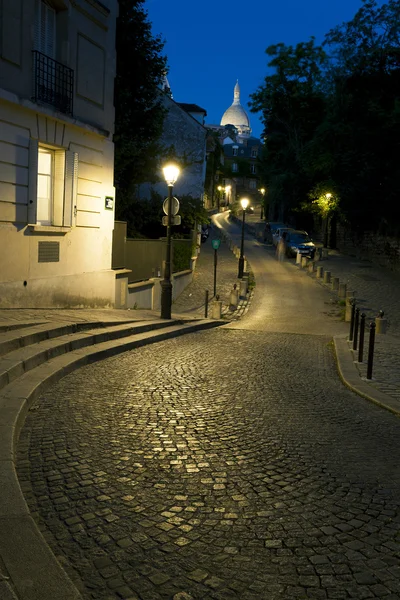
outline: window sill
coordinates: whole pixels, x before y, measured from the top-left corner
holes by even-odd
[[[54,226],[40,225],[32,224],[28,224],[28,228],[33,232],[43,234],[49,234],[64,235],[71,231],[72,227]]]

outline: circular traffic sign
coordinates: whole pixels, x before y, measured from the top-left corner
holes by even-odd
[[[171,202],[171,212],[172,216],[176,216],[178,214],[180,205],[179,201],[176,197],[172,197]],[[167,214],[168,216],[168,197],[164,200],[163,205],[163,210],[166,216]]]

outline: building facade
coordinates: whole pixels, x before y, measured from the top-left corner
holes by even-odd
[[[245,195],[254,202],[260,201],[258,159],[262,150],[262,142],[257,138],[251,136],[251,129],[249,117],[240,102],[240,88],[238,80],[235,85],[233,101],[230,107],[224,112],[219,125],[206,125],[210,130],[218,133],[219,139],[223,149],[223,166],[220,172],[217,188],[221,189],[218,205],[227,205]]]
[[[167,153],[171,149],[183,167],[174,188],[174,193],[177,197],[184,196],[189,196],[204,201],[204,193],[206,166],[206,144],[207,130],[202,123],[207,111],[193,104],[177,103],[169,95],[164,94],[162,101],[166,110],[160,142]],[[167,195],[167,189],[164,179],[157,183],[145,183],[138,186],[139,195],[143,198],[150,198],[152,192],[163,195]]]
[[[117,0],[4,0],[1,6],[0,65],[0,307],[41,307],[114,306],[115,274],[111,268],[112,235],[114,220],[114,148],[112,139],[114,122],[113,94],[115,70],[115,31],[118,6]]]

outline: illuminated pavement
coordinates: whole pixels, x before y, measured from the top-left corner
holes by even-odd
[[[64,378],[42,397],[28,416],[19,444],[18,472],[23,492],[44,536],[85,599],[113,600],[194,599],[281,599],[400,598],[399,519],[400,486],[399,449],[400,421],[396,416],[364,400],[344,387],[338,377],[331,345],[332,334],[343,333],[344,327],[327,290],[290,264],[278,264],[269,250],[255,245],[247,251],[258,282],[252,303],[244,319],[211,331],[202,332],[148,346],[83,368]]]

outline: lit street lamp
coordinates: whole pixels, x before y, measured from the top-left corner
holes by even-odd
[[[161,282],[161,318],[167,319],[171,319],[172,294],[171,271],[171,230],[172,208],[172,195],[173,187],[179,175],[180,170],[175,164],[169,163],[163,169],[164,177],[168,187],[168,201],[167,224],[167,240],[166,257],[164,273],[164,278]]]
[[[227,185],[225,188],[225,193],[227,207],[228,205],[229,207],[230,199],[231,185]]]
[[[239,261],[238,272],[238,278],[241,279],[244,273],[244,234],[245,218],[246,210],[249,204],[249,199],[243,197],[240,201],[243,211],[242,229],[241,236],[241,245]]]
[[[330,201],[333,195],[329,192],[325,194],[326,202],[325,218],[324,231],[323,247],[327,249],[328,243],[328,229],[329,217]]]
[[[261,210],[260,218],[261,220],[263,219],[264,203],[265,188],[262,188],[259,190],[262,195]]]
[[[219,192],[217,198],[217,209],[219,213],[220,211],[220,204],[223,188],[220,184],[217,188],[218,192]]]

